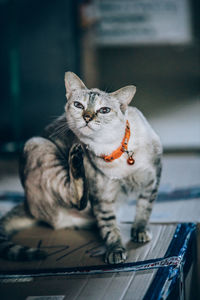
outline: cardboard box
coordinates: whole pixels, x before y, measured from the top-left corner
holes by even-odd
[[[194,274],[195,258],[195,243],[196,225],[192,223],[170,224],[152,224],[151,227],[153,234],[153,238],[151,242],[142,245],[131,242],[130,237],[130,224],[121,224],[121,229],[124,241],[128,250],[128,261],[124,264],[112,266],[106,265],[103,261],[103,255],[105,252],[105,248],[96,230],[89,231],[68,229],[55,231],[47,227],[37,227],[25,230],[17,234],[14,238],[15,241],[21,244],[44,248],[49,254],[46,260],[34,262],[8,262],[0,259],[0,299],[11,300],[25,299],[29,300],[62,299],[85,299],[89,300],[104,299],[114,300],[121,299],[149,299],[198,299],[192,297],[191,290],[195,291],[193,278]]]

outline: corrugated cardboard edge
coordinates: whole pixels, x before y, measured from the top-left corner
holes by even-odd
[[[147,292],[143,300],[168,299],[173,290],[178,289],[177,293],[179,293],[180,299],[184,299],[184,279],[187,275],[193,262],[196,258],[195,251],[195,245],[197,230],[197,225],[193,223],[184,223],[178,224],[173,238],[169,246],[165,256],[168,257],[174,255],[181,258],[181,261],[179,265],[174,267],[170,266],[158,271]],[[178,281],[178,286],[176,285]]]

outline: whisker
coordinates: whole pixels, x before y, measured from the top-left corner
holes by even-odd
[[[68,128],[62,128],[58,129],[58,130],[53,132],[50,136],[52,137],[60,135],[61,136],[65,134],[68,134],[66,133],[70,131],[70,129]]]
[[[53,132],[51,133],[50,137],[63,136],[65,133],[66,135],[69,130],[70,132],[70,128],[69,128],[67,123],[65,122],[63,122],[61,123],[55,127]]]

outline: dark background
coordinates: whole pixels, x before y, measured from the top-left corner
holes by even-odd
[[[0,124],[0,152],[16,151],[19,144],[23,143],[29,137],[40,133],[45,125],[62,113],[65,102],[64,73],[69,70],[80,75],[90,88],[94,84],[103,89],[112,91],[128,84],[135,84],[138,88],[136,101],[137,107],[143,110],[146,115],[156,113],[177,101],[187,102],[189,98],[199,94],[200,63],[199,58],[200,41],[199,36],[200,26],[199,17],[200,5],[198,0],[190,0],[193,37],[193,42],[187,46],[159,45],[149,46],[99,47],[95,48],[95,65],[89,61],[91,52],[88,43],[88,30],[80,26],[80,5],[92,1],[52,0],[0,0],[0,107],[1,111]]]
[[[44,126],[53,118],[62,113],[65,101],[64,78],[64,71],[71,70],[79,74],[80,70],[79,47],[79,37],[76,6],[76,1],[64,0],[55,1],[51,0],[46,1],[32,0],[0,1],[0,35],[1,43],[0,54],[1,82],[0,86],[1,104],[0,134],[1,138],[1,142],[16,141],[20,141],[40,132]]]

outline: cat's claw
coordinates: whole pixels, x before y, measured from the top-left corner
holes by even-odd
[[[115,247],[117,248],[112,248],[107,250],[105,257],[105,262],[108,264],[117,264],[124,263],[126,261],[127,257],[127,253],[125,249],[121,247]]]
[[[140,243],[144,243],[148,242],[152,239],[152,235],[150,230],[148,228],[144,228],[136,227],[133,226],[131,230],[131,237],[134,242]]]

